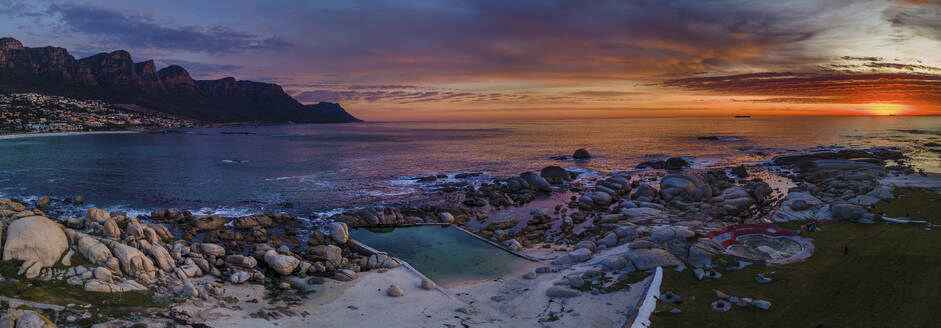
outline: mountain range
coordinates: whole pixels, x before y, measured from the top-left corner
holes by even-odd
[[[29,48],[14,38],[0,38],[0,92],[35,92],[80,98],[105,100],[120,107],[143,111],[154,111],[205,122],[220,123],[337,123],[361,121],[345,111],[339,104],[324,102],[306,105],[299,102],[289,95],[277,84],[240,80],[230,77],[214,80],[194,80],[184,67],[173,65],[158,70],[153,60],[134,63],[129,52],[122,50],[97,54],[77,60],[65,48],[51,47]]]

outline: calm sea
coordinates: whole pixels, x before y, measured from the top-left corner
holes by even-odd
[[[41,194],[59,198],[82,195],[91,206],[137,213],[156,208],[186,208],[208,213],[235,215],[260,211],[285,211],[302,214],[383,203],[394,203],[414,199],[430,186],[412,179],[427,175],[485,172],[481,179],[513,175],[551,165],[560,165],[589,175],[631,169],[641,161],[672,156],[687,156],[698,168],[744,164],[761,164],[778,154],[826,148],[898,146],[915,157],[915,165],[930,172],[941,172],[940,148],[930,143],[941,143],[941,117],[855,117],[755,118],[652,118],[588,120],[468,122],[374,123],[331,125],[298,125],[193,129],[157,134],[146,133],[35,137],[0,140],[0,196],[30,200]],[[549,157],[570,154],[577,148],[586,148],[596,157],[588,161],[558,161]],[[700,136],[717,136],[720,140],[699,140]]]

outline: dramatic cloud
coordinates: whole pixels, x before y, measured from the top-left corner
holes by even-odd
[[[665,86],[733,95],[755,95],[776,97],[758,100],[764,102],[827,103],[868,103],[885,101],[907,103],[941,103],[941,75],[893,73],[873,74],[825,74],[803,73],[783,73],[769,72],[737,75],[682,79],[666,81]]]
[[[824,111],[872,100],[926,103],[918,108],[940,108],[933,77],[941,73],[941,2],[924,0],[805,0],[783,1],[722,0],[594,0],[314,1],[234,1],[223,4],[188,0],[168,0],[156,2],[102,0],[89,4],[64,0],[33,1],[0,0],[0,29],[30,46],[59,45],[83,54],[126,48],[137,58],[164,58],[159,64],[179,63],[204,79],[228,75],[277,82],[303,102],[338,101],[359,116],[369,119],[416,119],[479,118],[478,114],[508,110],[535,113],[553,108],[551,117],[560,117],[562,107],[581,114],[593,109],[600,118],[607,111],[647,113],[712,113],[749,108],[811,111]],[[769,76],[749,75],[758,72],[794,72]]]
[[[375,90],[369,91],[347,90],[312,90],[298,93],[293,96],[301,102],[327,101],[332,102],[386,102],[396,104],[411,104],[429,102],[447,102],[451,103],[464,102],[500,102],[523,101],[531,98],[526,95],[498,93],[485,93],[442,91],[423,91],[419,92],[399,90]]]
[[[170,26],[166,23],[157,21],[153,17],[144,15],[128,15],[104,8],[88,5],[77,5],[69,3],[54,5],[49,8],[49,13],[60,17],[65,30],[94,36],[127,46],[172,49],[199,52],[218,53],[239,52],[251,50],[289,50],[294,44],[278,37],[262,37],[254,34],[237,31],[229,27],[216,25],[207,27],[193,26]]]

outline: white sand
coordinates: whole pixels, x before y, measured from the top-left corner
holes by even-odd
[[[403,266],[383,273],[373,271],[361,273],[360,278],[352,282],[341,282],[329,280],[299,306],[290,307],[291,311],[310,315],[287,316],[271,321],[249,316],[263,309],[274,311],[285,306],[280,303],[270,304],[261,298],[265,292],[260,285],[226,286],[227,295],[240,298],[236,308],[228,305],[207,310],[207,304],[203,304],[199,320],[213,327],[373,327],[381,328],[400,327],[461,327],[465,325],[476,327],[622,327],[627,323],[626,310],[638,304],[650,278],[633,285],[629,291],[595,295],[586,293],[574,298],[552,300],[546,296],[546,290],[565,275],[588,270],[593,265],[583,264],[560,272],[539,274],[532,280],[522,279],[522,274],[542,264],[534,263],[524,271],[493,280],[470,282],[446,288],[446,294],[436,290],[424,290],[420,288],[421,279]],[[385,290],[394,283],[407,292],[403,297],[388,297]],[[246,303],[251,298],[258,298],[260,303]],[[457,309],[472,308],[469,314]],[[490,298],[495,296],[502,297],[499,301]],[[606,254],[596,254],[597,259]]]

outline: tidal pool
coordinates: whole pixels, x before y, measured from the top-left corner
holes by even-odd
[[[388,228],[359,228],[351,231],[352,238],[374,248],[406,261],[429,278],[441,285],[446,286],[468,281],[491,279],[518,271],[533,263],[503,250],[450,226],[426,225],[410,227]]]

